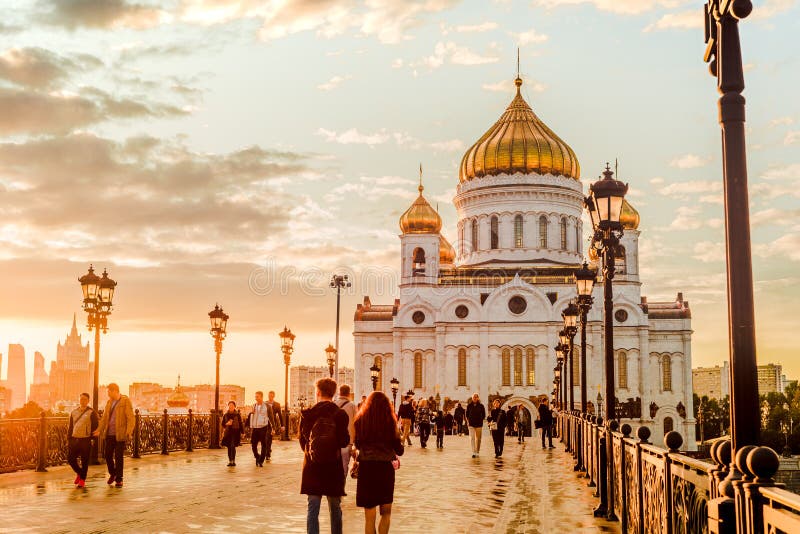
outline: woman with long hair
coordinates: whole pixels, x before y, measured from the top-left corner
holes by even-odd
[[[222,445],[227,447],[228,453],[228,467],[235,466],[236,449],[241,443],[241,437],[243,430],[242,419],[234,401],[228,402],[228,410],[223,416],[221,423],[223,431]]]
[[[365,509],[365,534],[376,534],[376,514],[379,508],[380,516],[377,532],[381,534],[387,534],[389,529],[395,482],[395,466],[392,462],[404,452],[396,418],[388,398],[383,392],[373,391],[369,396],[355,418],[355,446],[358,451],[357,461],[359,466],[357,484],[356,505]]]

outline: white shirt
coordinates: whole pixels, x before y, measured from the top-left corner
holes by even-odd
[[[264,401],[260,404],[256,403],[254,406],[253,413],[254,413],[253,418],[251,425],[254,428],[262,428],[269,425],[270,423],[268,416],[268,406]]]

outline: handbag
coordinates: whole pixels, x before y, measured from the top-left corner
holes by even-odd
[[[490,431],[496,431],[497,429],[497,423],[493,421],[491,422],[490,422],[488,426]]]
[[[534,421],[534,425],[536,429],[538,429],[542,428],[542,422],[539,418]]]
[[[350,470],[350,477],[354,479],[358,479],[359,468],[359,464],[358,460],[354,460],[353,464]]]
[[[395,456],[395,459],[391,462],[393,467],[395,471],[400,469],[400,460],[398,456]]]

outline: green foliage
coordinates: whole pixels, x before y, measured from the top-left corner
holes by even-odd
[[[36,418],[40,416],[43,410],[35,401],[29,401],[22,407],[9,412],[6,418],[11,419]]]

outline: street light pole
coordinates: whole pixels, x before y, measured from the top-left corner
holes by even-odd
[[[351,287],[351,283],[348,278],[348,275],[339,275],[333,274],[331,280],[330,287],[336,289],[337,300],[336,309],[336,323],[335,346],[336,353],[335,357],[334,372],[331,378],[338,379],[339,361],[339,336],[340,314],[340,299],[341,289]]]
[[[329,368],[329,373],[331,378],[334,378],[334,368],[336,361],[336,357],[337,349],[335,348],[329,343],[328,347],[325,349],[326,355],[326,361]]]
[[[108,333],[108,317],[111,313],[114,293],[117,282],[111,279],[105,269],[101,278],[94,274],[94,267],[90,264],[87,274],[78,279],[81,285],[83,296],[83,308],[87,315],[87,327],[90,332],[93,328],[95,334],[94,355],[93,387],[92,408],[97,414],[99,399],[100,334],[101,328],[103,333]],[[90,454],[90,460],[93,465],[98,465],[99,438],[93,438]]]
[[[562,313],[564,324],[564,330],[568,339],[568,351],[570,359],[569,377],[570,383],[570,393],[569,397],[570,405],[570,410],[575,410],[574,399],[574,338],[577,332],[577,322],[580,311],[578,307],[574,302],[570,302]]]
[[[588,264],[584,262],[582,267],[574,273],[577,288],[578,298],[578,305],[580,313],[581,336],[581,412],[585,414],[587,411],[587,402],[586,349],[586,337],[587,319],[588,313],[593,304],[593,300],[592,293],[594,284],[596,280],[596,273],[588,268]]]
[[[378,378],[380,370],[380,368],[375,364],[373,364],[370,368],[371,379],[374,392],[377,388]]]
[[[284,419],[283,432],[281,438],[282,441],[289,441],[289,421],[288,398],[288,374],[291,358],[291,354],[293,351],[293,343],[296,336],[285,326],[283,330],[278,334],[281,339],[281,350],[283,354],[285,366],[285,386]]]
[[[396,413],[396,399],[399,388],[399,380],[395,377],[393,377],[390,382],[391,383],[391,387],[393,398],[393,409]]]
[[[210,333],[214,339],[214,346],[216,357],[215,399],[212,414],[212,424],[211,441],[209,448],[216,449],[220,448],[219,432],[220,434],[219,403],[220,363],[220,358],[222,350],[222,342],[226,336],[226,328],[229,317],[217,303],[214,309],[208,313],[210,319],[211,325]]]

